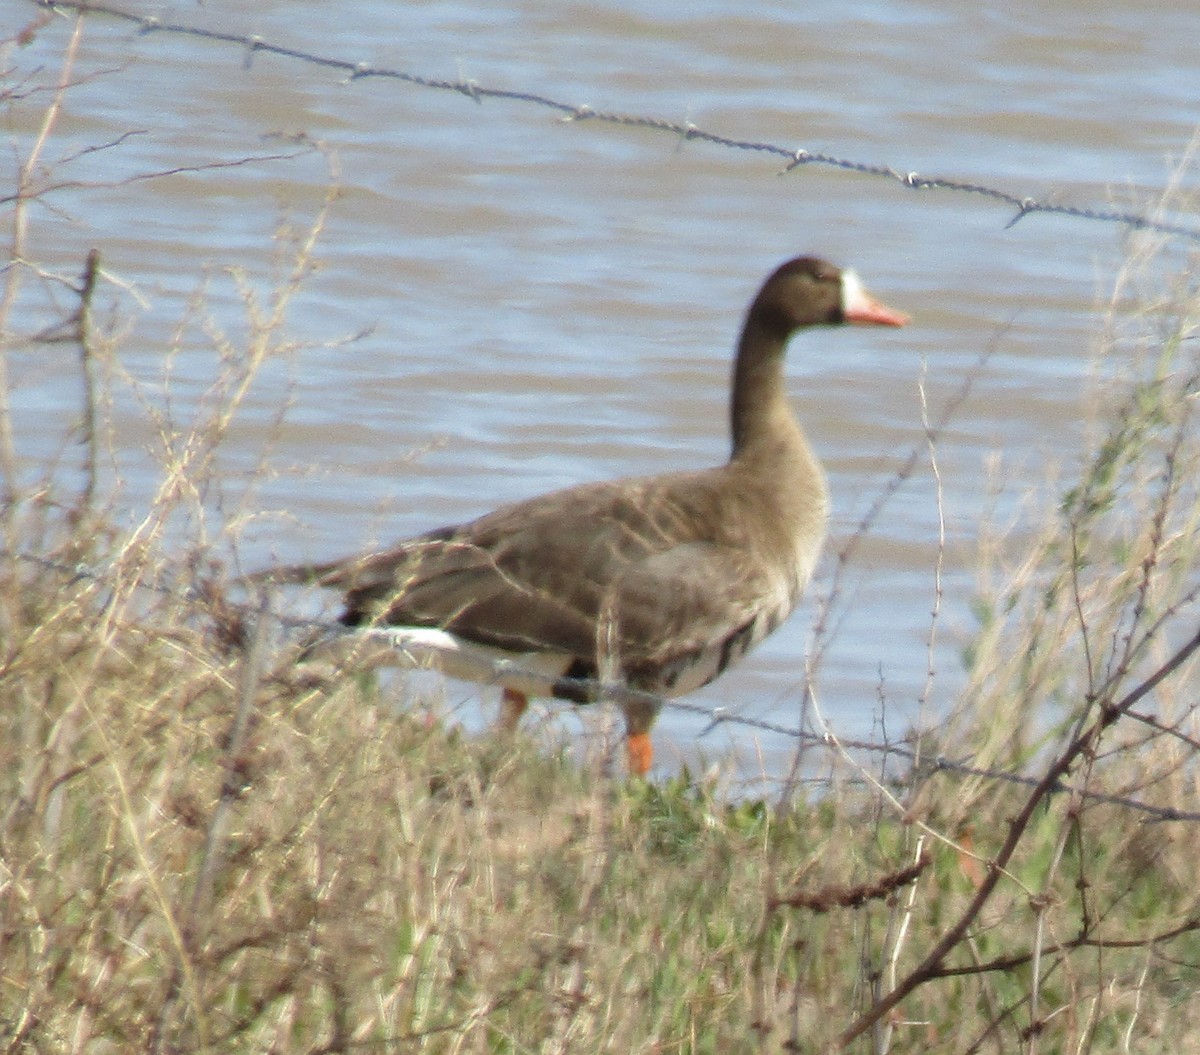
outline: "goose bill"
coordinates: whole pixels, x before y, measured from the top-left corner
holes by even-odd
[[[852,270],[845,270],[842,275],[842,310],[845,321],[854,324],[884,325],[897,327],[906,325],[909,321],[910,317],[887,306],[867,293],[856,273]]]

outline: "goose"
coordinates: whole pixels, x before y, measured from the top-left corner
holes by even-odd
[[[824,472],[791,408],[784,381],[785,346],[798,330],[843,324],[903,326],[909,318],[869,295],[855,272],[807,255],[787,261],[768,276],[747,310],[736,351],[730,405],[732,448],[728,462],[711,468],[581,484],[504,506],[469,523],[432,530],[379,552],[331,562],[270,569],[253,577],[274,582],[304,582],[344,593],[343,626],[353,628],[395,628],[435,647],[445,673],[475,680],[497,680],[503,685],[499,729],[514,730],[533,695],[550,695],[581,704],[597,699],[596,684],[618,684],[637,691],[618,698],[625,715],[628,770],[645,777],[654,762],[650,731],[659,710],[653,698],[683,695],[712,681],[780,625],[796,606],[816,564],[825,537],[829,500]]]

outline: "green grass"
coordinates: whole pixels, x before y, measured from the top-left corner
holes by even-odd
[[[970,816],[975,850],[986,862],[1029,789],[987,785],[965,798],[962,780],[943,774],[904,788],[914,812],[895,815],[868,789],[778,806],[725,800],[687,775],[658,784],[613,780],[525,743],[468,737],[425,714],[410,715],[351,678],[313,687],[282,659],[252,687],[252,717],[236,756],[229,741],[243,698],[245,654],[225,651],[199,618],[165,596],[117,620],[94,585],[19,566],[27,621],[7,627],[0,683],[0,773],[5,774],[0,832],[0,1037],[10,1051],[577,1051],[700,1052],[826,1050],[890,982],[920,959],[975,891],[964,853],[953,844]],[[1141,1051],[1161,1037],[1196,1037],[1195,824],[1153,824],[1126,809],[1054,797],[1034,817],[1003,880],[964,940],[910,997],[893,1017],[892,1051],[1022,1050],[1028,1046],[1033,949],[1042,904],[1041,1049],[1121,1051],[1129,1029]],[[920,878],[856,905],[847,895],[913,864],[919,839],[931,853]],[[1121,747],[1116,761],[1145,764],[1146,747]],[[1175,772],[1181,804],[1192,794],[1187,765]],[[228,820],[212,847],[224,787]],[[1053,951],[1078,937],[1087,920],[1090,944]],[[1156,945],[1146,939],[1183,925],[1183,932]],[[199,898],[200,876],[211,868],[211,892]],[[868,1033],[851,1050],[879,1049]]]

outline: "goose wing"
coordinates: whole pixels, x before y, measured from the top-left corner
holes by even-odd
[[[593,665],[598,655],[615,656],[627,672],[698,654],[748,626],[766,609],[790,608],[789,574],[755,558],[737,538],[720,537],[712,527],[731,521],[713,506],[730,499],[729,488],[707,486],[706,473],[590,485],[519,503],[459,527],[443,529],[410,539],[390,551],[320,569],[319,584],[346,590],[345,623],[439,627],[475,642],[515,652],[557,652]]]

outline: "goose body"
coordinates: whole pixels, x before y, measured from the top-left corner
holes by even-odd
[[[732,454],[728,462],[714,468],[581,485],[511,504],[468,523],[427,532],[385,551],[326,564],[272,570],[257,578],[310,581],[345,592],[344,624],[355,627],[398,627],[438,637],[447,673],[478,678],[487,658],[512,658],[513,675],[504,677],[503,725],[515,726],[531,694],[544,694],[548,678],[554,696],[582,703],[590,698],[576,679],[601,679],[659,695],[676,696],[707,684],[779,626],[795,607],[815,567],[826,530],[828,498],[825,476],[789,404],[782,372],[788,339],[800,328],[848,323],[902,326],[907,318],[867,296],[855,274],[808,256],[785,263],[768,278],[747,312],[734,366],[731,403]],[[649,729],[656,715],[653,706],[625,703],[630,769],[644,775],[652,762]],[[522,678],[520,669],[535,671],[539,679]]]

